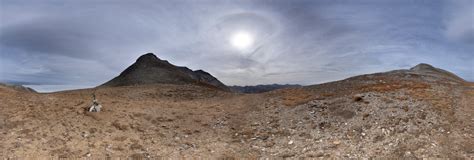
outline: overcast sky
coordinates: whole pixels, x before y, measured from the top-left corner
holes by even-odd
[[[194,70],[201,69],[209,72],[227,85],[248,85],[278,83],[313,84],[343,79],[356,75],[411,67],[421,62],[428,63],[455,73],[467,80],[474,81],[474,0],[279,0],[264,1],[244,0],[227,1],[217,0],[85,0],[0,0],[0,82],[27,84],[40,91],[52,91],[65,89],[97,86],[115,77],[144,53],[153,52],[160,58],[180,66],[186,66]],[[232,46],[230,40],[234,34],[244,31],[250,35],[254,43],[244,49]]]

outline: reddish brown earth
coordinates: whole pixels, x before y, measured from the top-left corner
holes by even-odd
[[[185,157],[242,158],[274,157],[291,158],[307,157],[367,158],[371,157],[414,158],[474,158],[474,116],[474,84],[446,77],[409,71],[395,71],[355,77],[340,81],[294,89],[285,89],[259,94],[239,94],[191,85],[169,85],[163,84],[76,90],[44,94],[21,91],[0,85],[0,157],[32,159],[54,157],[66,158],[81,157],[92,157],[96,158],[115,157],[151,158],[166,157],[176,158]],[[94,91],[104,110],[98,113],[84,112],[91,104],[91,95]]]

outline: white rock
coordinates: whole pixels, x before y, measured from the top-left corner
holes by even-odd
[[[289,144],[290,144],[290,145],[294,143],[293,140],[291,140],[287,143]]]

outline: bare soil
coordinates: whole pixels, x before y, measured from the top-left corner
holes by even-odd
[[[429,80],[416,74],[412,75],[394,73],[387,75],[368,75],[335,82],[295,89],[285,89],[259,94],[237,94],[191,85],[156,85],[87,89],[43,94],[19,91],[0,85],[0,157],[33,159],[53,157],[62,158],[86,157],[101,158],[111,157],[146,158],[157,158],[161,157],[182,158],[200,157],[207,158],[251,158],[266,157],[297,158],[301,157],[350,158],[390,157],[395,158],[474,158],[473,114],[474,110],[474,85],[468,82],[464,83],[439,80]],[[85,111],[92,103],[92,93],[96,94],[104,111],[97,113],[90,113]]]

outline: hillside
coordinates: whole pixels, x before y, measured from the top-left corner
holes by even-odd
[[[101,85],[101,87],[106,87],[129,86],[135,85],[158,84],[194,84],[218,88],[222,90],[229,91],[229,88],[210,74],[202,70],[198,70],[194,71],[186,67],[182,67],[176,66],[172,64],[167,61],[159,59],[157,56],[152,53],[148,53],[139,57],[136,62],[129,67],[125,70],[118,76],[107,82]]]
[[[52,156],[63,158],[84,157],[103,158],[107,157],[152,158],[169,157],[173,158],[212,157],[225,159],[238,158],[274,157],[279,158],[391,158],[474,158],[473,114],[474,110],[474,84],[463,80],[453,74],[422,63],[410,69],[363,75],[349,78],[344,80],[299,88],[282,89],[258,94],[242,94],[228,92],[200,85],[188,84],[165,84],[119,85],[116,81],[106,84],[116,87],[106,87],[42,94],[0,88],[0,157],[34,158]],[[95,93],[104,110],[98,113],[85,112],[86,108],[91,105],[91,93]],[[133,81],[135,76],[127,76],[123,79]]]
[[[33,89],[28,87],[21,86],[23,85],[19,85],[4,83],[0,83],[0,87],[7,89],[5,88],[7,88],[19,91],[33,92],[37,92]]]

